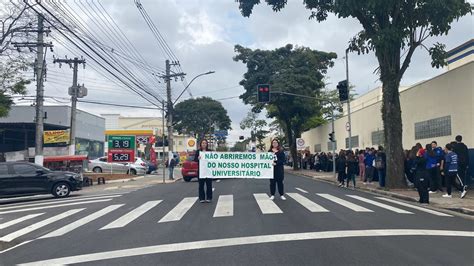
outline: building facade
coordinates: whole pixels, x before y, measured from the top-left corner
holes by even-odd
[[[6,158],[10,155],[17,160],[23,160],[34,157],[35,137],[36,128],[35,125],[35,106],[13,106],[10,111],[8,116],[0,119],[0,151]],[[87,155],[91,158],[96,158],[104,155],[104,141],[105,119],[81,110],[77,110],[76,117],[76,155]],[[44,106],[44,130],[69,130],[70,126],[71,108],[68,106]],[[68,155],[67,143],[53,143],[51,144],[44,144],[44,156]]]

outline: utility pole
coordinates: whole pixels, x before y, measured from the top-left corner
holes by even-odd
[[[173,123],[173,103],[171,97],[171,78],[175,78],[176,79],[179,77],[183,78],[185,74],[183,73],[179,73],[171,74],[170,66],[179,65],[179,62],[175,62],[171,63],[169,62],[171,61],[167,60],[165,62],[166,75],[161,77],[165,79],[166,83],[167,97],[167,113],[168,117],[167,121],[168,133],[168,142],[169,152],[173,152],[173,130],[174,132]]]
[[[37,80],[36,93],[36,124],[35,147],[35,163],[42,166],[44,157],[43,156],[43,146],[44,118],[43,104],[44,100],[44,88],[43,82],[44,70],[43,72],[44,64],[44,53],[43,49],[44,33],[43,34],[44,26],[44,19],[42,15],[38,13],[38,22],[37,53],[36,76]]]
[[[347,105],[348,115],[348,124],[349,122],[348,130],[349,138],[348,142],[349,146],[349,150],[352,150],[352,129],[351,118],[350,99],[350,91],[349,74],[348,59],[348,55],[349,49],[346,49],[346,75],[348,95]]]
[[[76,57],[73,59],[67,59],[69,58],[61,59],[54,59],[53,63],[58,63],[60,64],[65,63],[69,65],[73,70],[73,82],[72,87],[69,88],[69,95],[71,95],[71,99],[72,105],[71,110],[70,133],[70,138],[69,155],[75,155],[75,146],[76,124],[76,119],[77,99],[83,97],[87,95],[87,89],[83,86],[78,86],[77,81],[78,65],[83,63],[85,68],[85,59],[79,59]]]
[[[165,123],[164,121],[165,117],[164,113],[165,115],[164,109],[165,111],[165,104],[163,100],[162,102],[162,139],[162,145],[163,151],[162,155],[163,155],[162,161],[163,167],[163,183],[165,183],[166,165],[165,152],[165,138],[164,140],[165,134],[164,136],[165,128]]]
[[[29,29],[24,32],[37,32],[37,42],[20,42],[22,43],[12,42],[12,44],[20,51],[20,47],[25,47],[33,51],[33,48],[36,48],[35,72],[36,80],[35,125],[35,163],[42,166],[43,164],[43,144],[44,122],[44,112],[43,108],[44,96],[44,79],[46,75],[46,67],[45,58],[46,52],[45,48],[49,47],[52,51],[53,43],[44,43],[44,33],[48,34],[50,30],[44,28],[44,19],[42,14],[38,14],[38,22],[37,29]]]

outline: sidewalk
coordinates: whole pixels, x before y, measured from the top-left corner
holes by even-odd
[[[474,191],[471,190],[463,199],[460,198],[460,194],[457,190],[453,189],[453,198],[442,198],[443,193],[439,192],[434,194],[430,194],[430,202],[429,206],[458,212],[474,216]],[[415,188],[399,189],[386,190],[378,187],[378,182],[373,182],[370,184],[363,184],[359,177],[356,177],[356,189],[388,196],[408,201],[418,202],[419,199],[417,190]],[[289,167],[285,167],[285,171],[291,174],[303,176],[337,185],[338,183],[336,178],[332,172],[317,172],[313,170],[306,170],[302,169],[296,171]]]

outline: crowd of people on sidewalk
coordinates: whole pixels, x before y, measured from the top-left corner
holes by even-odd
[[[434,141],[423,146],[419,142],[409,150],[405,150],[405,160],[404,164],[405,172],[405,177],[408,184],[417,188],[420,196],[420,203],[429,203],[429,195],[441,191],[446,187],[446,193],[441,197],[448,198],[452,198],[452,186],[455,186],[461,193],[463,199],[467,192],[467,170],[469,162],[468,148],[462,141],[462,136],[458,135],[453,142],[446,144],[443,149]],[[356,188],[356,178],[365,184],[369,184],[377,180],[379,188],[385,188],[387,161],[386,153],[381,145],[377,149],[368,147],[364,150],[340,150],[338,154],[319,152],[313,155],[307,150],[298,153],[296,160],[289,159],[288,164],[292,166],[295,162],[300,169],[307,169],[322,172],[331,172],[334,170],[333,166],[334,160],[337,177],[340,187],[351,187]]]

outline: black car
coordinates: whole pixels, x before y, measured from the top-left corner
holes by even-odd
[[[0,197],[4,197],[24,195],[45,194],[51,193],[56,197],[67,197],[71,191],[76,191],[82,189],[83,178],[82,175],[71,172],[53,171],[35,164],[26,162],[8,162],[4,163],[0,163]]]

